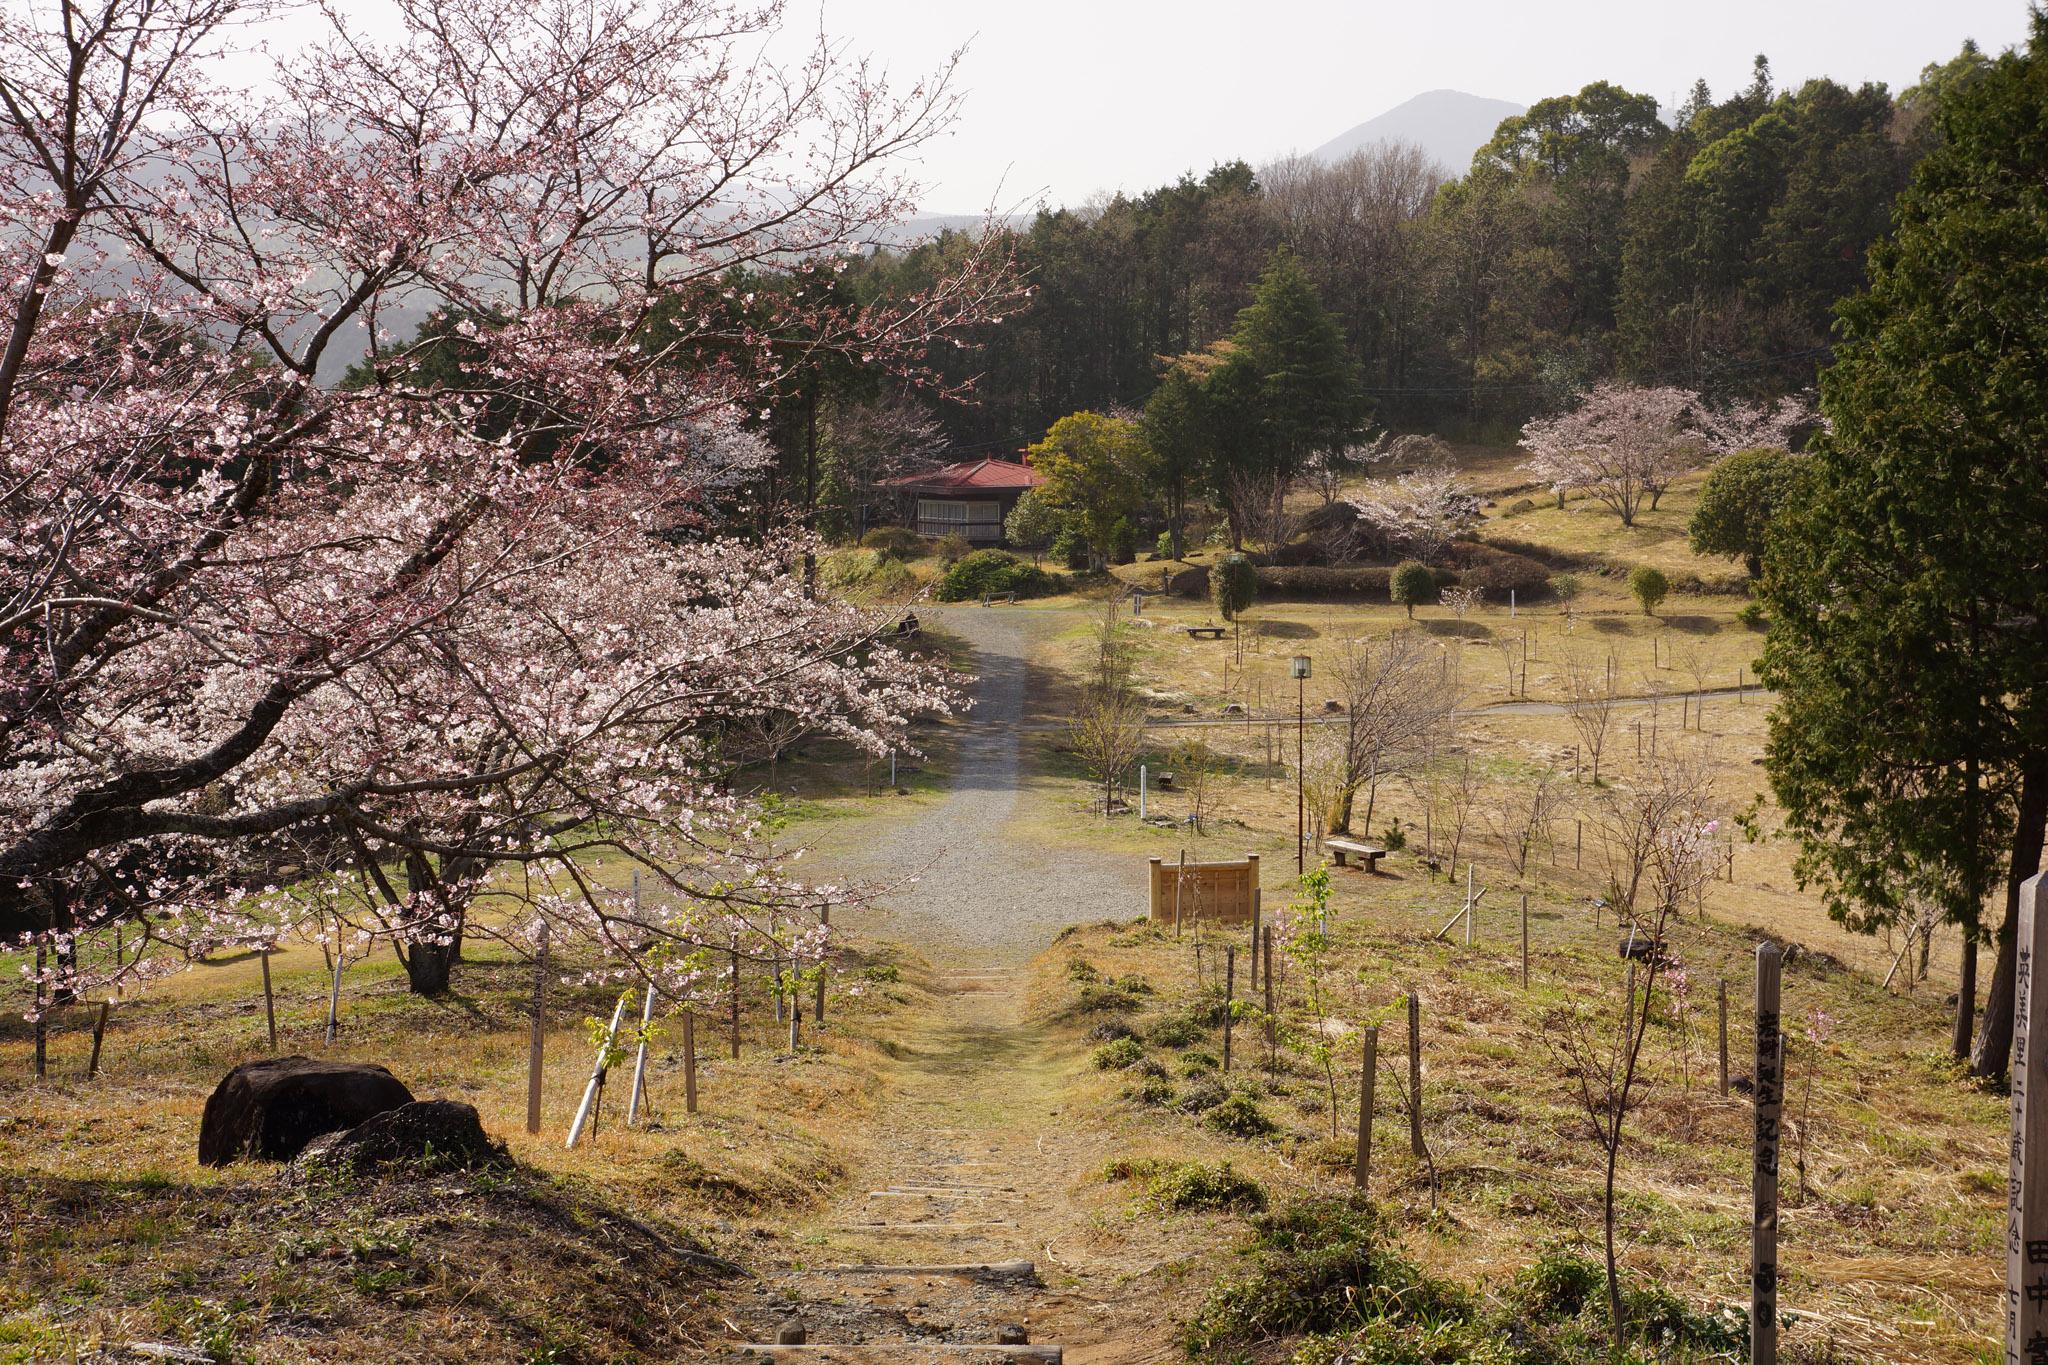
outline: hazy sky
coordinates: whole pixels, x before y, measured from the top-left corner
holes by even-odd
[[[955,134],[925,152],[926,207],[951,212],[1084,200],[1102,189],[1141,189],[1232,156],[1257,162],[1289,150],[1307,150],[1421,92],[1445,87],[1525,103],[1605,78],[1670,104],[1703,75],[1718,98],[1747,83],[1753,55],[1767,52],[1781,88],[1821,74],[1852,84],[1874,79],[1900,90],[1930,61],[1952,56],[1967,36],[1994,52],[2022,40],[2027,28],[2026,0],[1728,0],[1680,5],[1649,0],[1351,0],[1178,0],[1036,0],[999,4],[957,0],[822,0],[825,31],[904,73],[931,68],[954,46],[968,45],[960,76],[968,101]],[[815,31],[819,0],[791,0],[791,23]]]

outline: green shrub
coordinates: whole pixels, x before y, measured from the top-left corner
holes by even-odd
[[[1169,1162],[1148,1180],[1145,1199],[1148,1204],[1156,1209],[1182,1211],[1222,1209],[1257,1213],[1267,1207],[1267,1194],[1257,1181],[1234,1170],[1229,1161],[1213,1167],[1197,1162]]]
[[[1192,1077],[1215,1072],[1220,1068],[1220,1061],[1216,1055],[1205,1050],[1192,1049],[1182,1054],[1180,1062],[1181,1073],[1185,1076]]]
[[[1165,560],[1173,558],[1173,539],[1170,531],[1163,531],[1158,534],[1155,542],[1154,553],[1156,559]]]
[[[1389,596],[1393,604],[1404,606],[1410,619],[1416,606],[1432,604],[1439,600],[1440,588],[1435,574],[1429,567],[1411,559],[1398,564],[1389,575]]]
[[[1222,1103],[1230,1093],[1214,1074],[1195,1077],[1183,1092],[1177,1106],[1183,1112],[1190,1115],[1204,1114]]]
[[[893,559],[904,560],[920,557],[931,549],[925,538],[907,528],[890,526],[873,528],[862,536],[859,543],[864,548],[876,551]]]
[[[1582,594],[1582,583],[1578,575],[1570,572],[1559,572],[1549,579],[1550,592],[1562,604],[1568,607]]]
[[[1232,1092],[1209,1110],[1203,1120],[1204,1125],[1215,1131],[1239,1138],[1266,1137],[1276,1131],[1276,1126],[1252,1098],[1241,1092]]]
[[[1089,1041],[1099,1043],[1116,1041],[1120,1039],[1135,1039],[1138,1034],[1127,1019],[1122,1017],[1115,1017],[1096,1024],[1088,1032],[1087,1037]]]
[[[1040,596],[1059,590],[1059,580],[1054,576],[1003,551],[986,549],[966,554],[950,566],[935,593],[940,602],[973,601],[984,595],[1014,592],[1020,597]]]
[[[1129,564],[1135,561],[1138,536],[1136,530],[1127,519],[1120,518],[1112,529],[1108,558],[1114,564]]]
[[[1536,1323],[1553,1323],[1575,1317],[1589,1304],[1604,1295],[1605,1276],[1603,1267],[1589,1258],[1548,1250],[1512,1278],[1504,1293],[1504,1299],[1518,1314]]]
[[[1080,572],[1088,570],[1091,566],[1089,548],[1086,538],[1078,529],[1067,527],[1058,532],[1052,540],[1049,552],[1054,559],[1070,570]]]
[[[1257,571],[1248,559],[1239,553],[1226,556],[1211,572],[1209,579],[1212,601],[1219,616],[1226,622],[1233,621],[1256,601],[1258,589]]]
[[[1631,571],[1627,580],[1628,587],[1646,615],[1655,616],[1658,605],[1665,599],[1670,589],[1669,581],[1662,571],[1650,565],[1640,565]]]
[[[819,561],[819,579],[827,589],[836,593],[883,597],[899,596],[915,590],[916,580],[904,564],[876,549],[844,548],[827,553]]]
[[[932,545],[941,562],[949,566],[971,553],[973,548],[965,536],[956,532],[939,537]]]
[[[1139,1083],[1125,1091],[1126,1096],[1146,1105],[1157,1107],[1168,1107],[1175,1103],[1176,1093],[1172,1083],[1163,1076],[1145,1075]]]
[[[1456,1324],[1471,1317],[1470,1300],[1452,1285],[1429,1277],[1396,1250],[1363,1197],[1302,1199],[1254,1220],[1251,1250],[1256,1268],[1249,1277],[1225,1283],[1212,1291],[1185,1332],[1184,1344],[1192,1356],[1296,1335],[1352,1329],[1383,1319],[1395,1324]]]
[[[1144,1055],[1142,1045],[1132,1038],[1120,1038],[1096,1047],[1091,1055],[1092,1063],[1097,1070],[1117,1070],[1126,1069],[1143,1059]]]
[[[1757,630],[1764,628],[1766,624],[1765,613],[1760,603],[1752,600],[1744,604],[1736,613],[1738,621],[1748,629]]]
[[[1113,984],[1087,984],[1082,987],[1075,1007],[1076,1011],[1083,1014],[1112,1012],[1127,1013],[1138,1005],[1138,999],[1129,992]]]
[[[1205,1040],[1207,1031],[1184,1015],[1169,1015],[1154,1023],[1147,1031],[1148,1040],[1156,1046],[1172,1048],[1185,1048]]]

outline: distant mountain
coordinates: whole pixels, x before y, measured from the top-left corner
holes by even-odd
[[[1330,162],[1381,142],[1408,142],[1419,146],[1451,174],[1463,174],[1477,149],[1490,140],[1501,120],[1525,112],[1526,106],[1503,100],[1489,99],[1451,90],[1425,92],[1353,128],[1315,149],[1311,156]]]

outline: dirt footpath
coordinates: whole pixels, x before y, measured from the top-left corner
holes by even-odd
[[[781,1265],[731,1305],[732,1320],[756,1342],[773,1342],[782,1323],[801,1321],[812,1349],[802,1359],[941,1361],[1053,1357],[973,1349],[1000,1341],[1005,1325],[1022,1326],[1032,1345],[1059,1344],[1068,1363],[1177,1360],[1171,1328],[1148,1293],[1130,1282],[1161,1264],[1161,1252],[1100,1214],[1106,1195],[1098,1174],[1118,1142],[1092,1115],[1065,1112],[1065,1090],[1078,1061],[1028,1022],[1023,1004],[1029,964],[1066,924],[1129,916],[1143,907],[1143,868],[1088,850],[1050,850],[1008,837],[1006,827],[1029,796],[1019,731],[1030,709],[1030,650],[1079,619],[1071,612],[963,608],[928,613],[927,621],[970,642],[979,679],[947,794],[913,816],[852,820],[825,831],[816,860],[833,879],[917,876],[856,922],[863,935],[903,942],[933,965],[935,1004],[892,1067],[891,1131],[842,1199],[807,1226],[790,1229]],[[983,1271],[934,1273],[929,1267],[968,1265]]]

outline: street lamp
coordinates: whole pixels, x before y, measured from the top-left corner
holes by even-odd
[[[1290,671],[1298,686],[1297,741],[1297,876],[1305,873],[1305,683],[1311,675],[1311,658],[1306,655],[1295,655],[1290,662]]]

